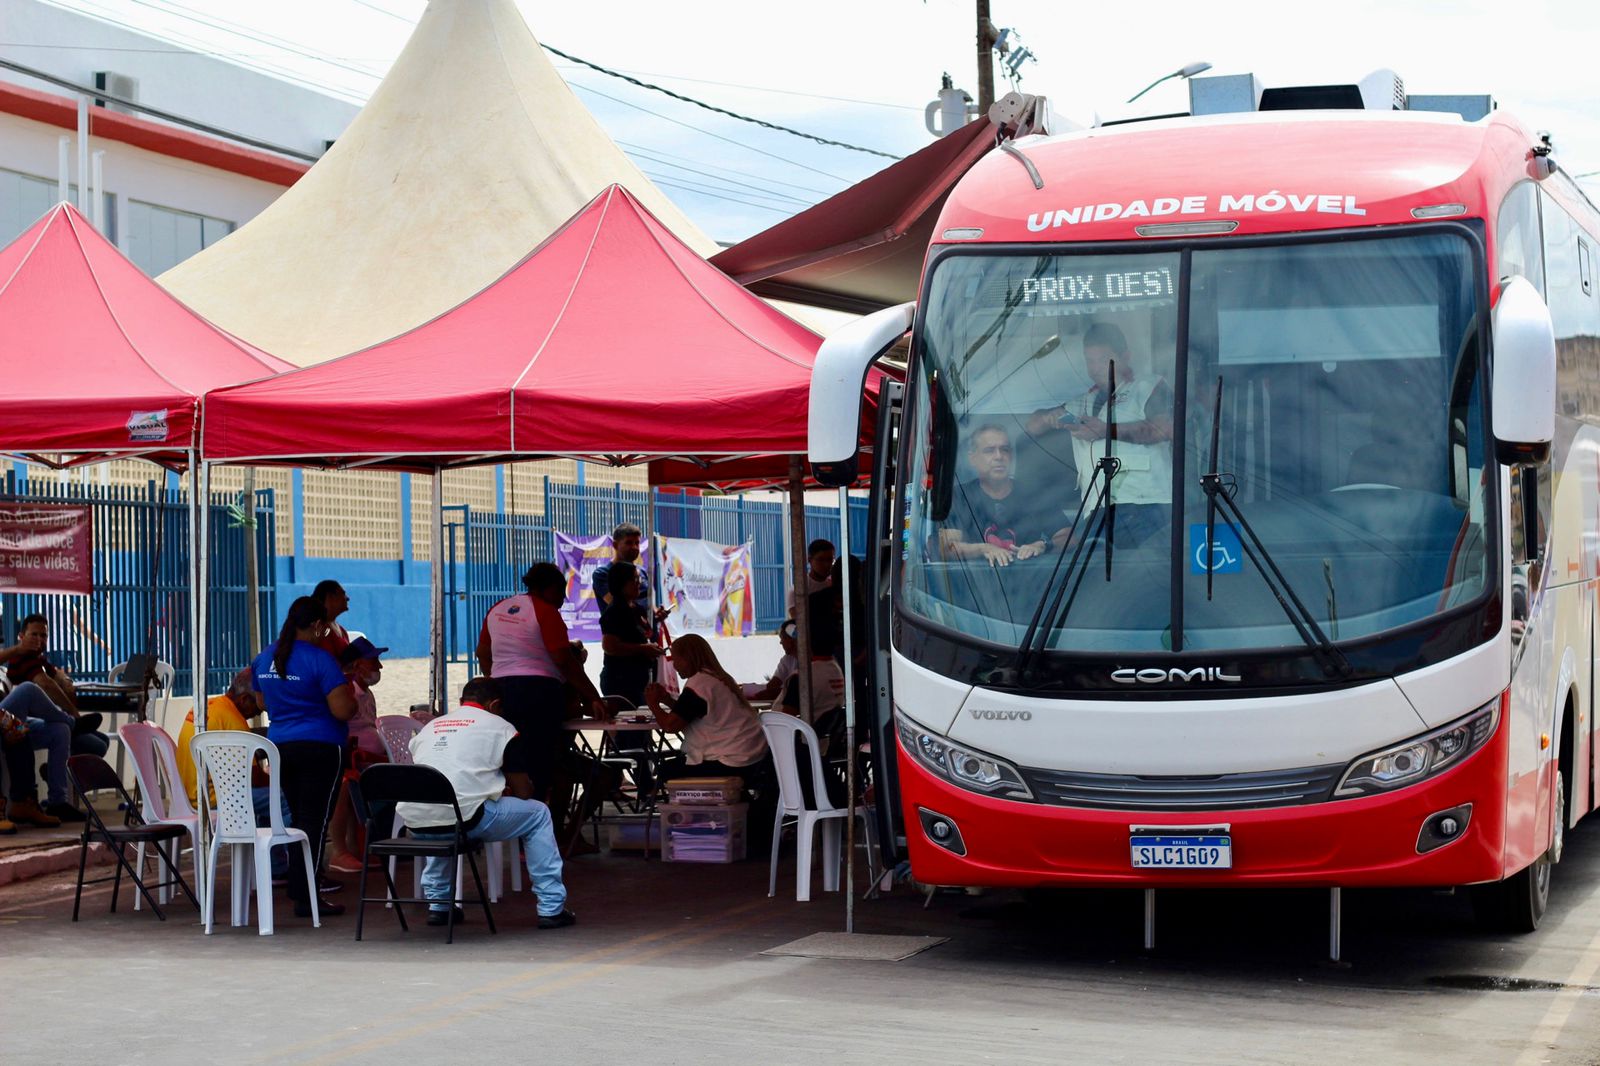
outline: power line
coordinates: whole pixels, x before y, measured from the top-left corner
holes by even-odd
[[[301,86],[337,96],[351,103],[361,103],[366,99],[354,90],[314,80],[287,68],[259,60],[252,62],[237,60],[237,65]],[[46,3],[114,25],[144,37],[155,36],[154,31],[127,22],[100,5],[80,0],[70,3],[60,0],[45,0]],[[192,46],[187,50],[200,54],[209,53],[209,44],[175,29],[165,28],[160,31],[160,38]]]
[[[791,159],[778,155],[663,114],[581,84],[571,83],[573,87],[622,105],[651,115],[662,120],[703,134],[759,154],[846,184],[854,184],[851,180]]]
[[[701,195],[711,196],[717,199],[740,204],[786,216],[791,216],[793,212],[769,205],[743,200],[739,198],[720,194],[706,192],[701,189],[697,189],[686,186],[665,178],[653,178],[658,184]]]
[[[652,164],[666,166],[753,191],[767,197],[785,200],[804,206],[814,206],[816,201],[808,200],[764,186],[735,180],[713,172],[689,166],[662,158],[657,158],[648,150],[636,150],[627,153]]]
[[[750,85],[670,74],[646,72],[630,70],[625,72],[643,77],[652,77],[720,87],[861,105],[916,112],[920,114],[924,111],[923,107],[886,102],[821,94],[763,86]],[[568,66],[560,69],[573,69]]]
[[[214,22],[210,16],[204,17],[193,9],[165,0],[158,4],[148,0],[128,0],[139,6],[263,44],[321,63],[351,72],[373,80],[381,80],[382,75],[371,70],[351,65],[329,57],[304,50],[286,39],[270,34],[262,36],[237,23],[217,17]]]
[[[714,164],[731,173],[765,182],[771,185],[780,185],[825,197],[835,195],[831,191],[786,181],[719,164]],[[617,145],[627,150],[646,152],[669,159],[690,163],[704,163],[700,159],[679,155],[649,146],[644,146],[620,140],[614,140]]]
[[[642,169],[641,173],[655,182],[677,182],[679,186],[708,194],[735,198],[753,196],[765,198],[766,194],[757,192],[740,194],[738,190],[732,190],[722,187],[708,185],[675,175],[661,175]],[[770,206],[793,213],[809,205],[800,202],[789,204],[775,202]]]
[[[401,14],[365,0],[350,0],[360,6],[388,16],[409,25],[414,24],[413,20]]]
[[[719,107],[605,67],[562,51],[548,44],[541,42],[542,47],[553,54],[606,75],[718,114],[775,131],[782,132],[828,146],[833,146],[894,160],[898,160],[902,157],[886,152],[812,134]],[[142,3],[146,0],[134,0]]]

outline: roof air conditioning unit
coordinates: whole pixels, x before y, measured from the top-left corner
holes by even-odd
[[[136,102],[138,97],[138,80],[132,76],[108,71],[97,71],[94,75],[94,87],[98,90],[107,93],[108,97],[95,97],[94,105],[129,114],[133,110],[116,102],[119,100]]]

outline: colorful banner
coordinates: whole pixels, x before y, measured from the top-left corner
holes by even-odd
[[[755,607],[751,544],[727,546],[704,540],[658,537],[658,559],[664,605],[675,608],[666,624],[675,635],[686,633],[725,637],[748,636],[754,632]]]
[[[0,501],[0,592],[92,595],[92,520],[90,506],[26,503],[5,499]]]
[[[555,561],[566,577],[566,593],[561,612],[572,640],[599,641],[601,637],[599,623],[602,606],[593,596],[592,574],[597,567],[613,559],[612,541],[610,535],[588,538],[577,538],[555,530]]]

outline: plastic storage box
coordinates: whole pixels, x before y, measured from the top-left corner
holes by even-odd
[[[677,805],[724,806],[738,803],[742,799],[743,781],[738,777],[700,777],[696,778],[681,778],[670,781],[666,784],[669,803]]]
[[[730,863],[746,858],[747,839],[746,828],[747,804],[739,803],[723,806],[664,804],[659,807],[661,852],[664,860],[670,862]]]

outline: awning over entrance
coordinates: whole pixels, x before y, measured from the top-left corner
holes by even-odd
[[[979,158],[995,148],[1002,128],[992,119],[980,119],[809,209],[714,256],[710,262],[761,296],[862,314],[915,299],[920,274],[938,215],[950,190]],[[1008,131],[1039,132],[1044,100],[1012,94],[995,107]]]

